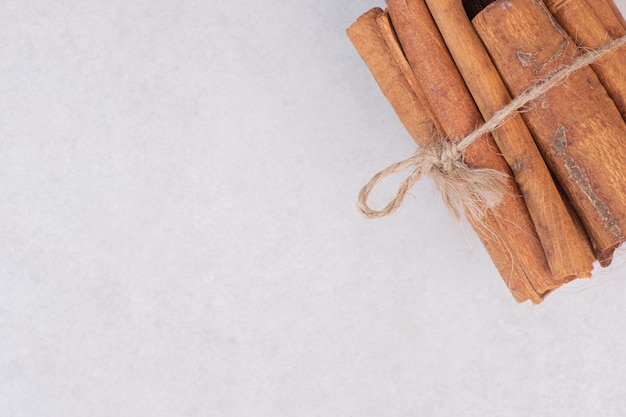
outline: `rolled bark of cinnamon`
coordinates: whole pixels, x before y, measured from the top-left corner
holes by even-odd
[[[626,152],[626,126],[617,108],[589,66],[570,74],[568,79],[529,104],[522,116],[530,129],[548,165],[575,208],[591,240],[596,256],[604,267],[611,262],[613,251],[625,240],[626,226]],[[578,48],[556,22],[542,3],[534,0],[496,0],[479,13],[472,22],[512,95],[517,96],[536,83],[572,62],[579,54]]]
[[[347,35],[372,74],[380,89],[391,105],[403,125],[414,140],[420,145],[425,145],[424,140],[430,138],[430,131],[432,124],[431,119],[416,95],[414,89],[406,75],[407,69],[403,69],[396,61],[377,20],[385,14],[381,8],[373,8],[359,17],[347,30]]]
[[[626,28],[626,22],[621,12],[613,0],[586,0],[587,4],[591,7],[600,22],[602,22],[609,33],[614,38],[619,38],[618,32]]]
[[[516,115],[491,134],[511,169],[522,193],[546,256],[553,275],[553,285],[556,287],[577,277],[590,277],[594,259],[587,236],[578,223],[573,220],[530,133],[521,116]],[[511,101],[508,91],[472,25],[461,2],[457,0],[426,0],[427,5],[452,56],[485,120],[491,118],[493,114]]]
[[[430,131],[432,124],[431,118],[418,97],[421,92],[416,91],[417,82],[404,55],[393,30],[388,15],[379,8],[375,8],[362,15],[347,31],[348,36],[373,75],[381,90],[392,106],[400,119],[418,145],[425,146],[431,141]],[[491,214],[487,213],[483,225],[473,224],[475,230],[483,243],[493,262],[503,278],[516,301],[521,302],[529,299],[534,303],[539,303],[543,298],[533,288],[521,268],[515,268],[510,249],[502,239],[490,231],[499,226]]]
[[[545,0],[546,5],[559,24],[580,47],[598,49],[609,41],[626,35],[626,29],[622,27],[616,16],[612,13],[603,13],[602,20],[597,17],[594,9],[590,7],[586,0]],[[625,46],[601,58],[591,65],[609,95],[613,100],[625,120],[626,118],[626,46]],[[598,4],[607,4],[602,1]],[[611,27],[611,33],[607,28]]]
[[[483,120],[453,61],[439,32],[423,0],[387,0],[390,16],[397,35],[426,100],[423,105],[430,110],[442,130],[442,134],[452,140],[459,140],[474,130]],[[540,243],[529,214],[518,187],[512,178],[512,174],[490,134],[485,136],[468,147],[464,154],[464,161],[471,167],[496,169],[508,175],[507,192],[502,202],[488,213],[493,216],[492,233],[500,237],[511,253],[512,267],[521,269],[537,293],[544,294],[561,285],[554,281],[543,249]]]

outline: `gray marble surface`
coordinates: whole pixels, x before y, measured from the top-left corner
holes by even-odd
[[[414,147],[343,32],[360,13],[383,2],[281,1],[270,3],[154,0],[64,1],[0,1],[0,417],[131,416],[292,417],[623,416],[626,408],[626,256],[620,251],[612,267],[592,279],[565,286],[539,306],[515,304],[471,229],[450,219],[429,182],[419,183],[397,215],[374,221],[364,220],[355,209],[356,193],[374,172],[410,154]],[[392,180],[380,189],[380,200],[393,191]]]

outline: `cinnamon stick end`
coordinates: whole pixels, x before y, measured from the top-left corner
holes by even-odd
[[[365,21],[375,21],[377,17],[383,14],[383,10],[379,7],[376,7],[371,9],[359,16],[355,22],[346,29],[346,32],[349,38],[352,38],[352,33],[355,32],[356,28],[361,25]]]

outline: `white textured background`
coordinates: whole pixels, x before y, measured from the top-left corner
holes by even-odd
[[[344,29],[361,13],[383,1],[277,1],[273,2],[157,0],[60,1],[0,0],[0,417],[131,416],[289,417],[500,416],[623,416],[626,409],[626,254],[621,252],[610,270],[559,290],[539,306],[515,304],[471,230],[451,221],[429,183],[419,184],[402,209],[390,218],[367,222],[355,210],[356,193],[374,172],[412,153],[413,146],[345,36]]]

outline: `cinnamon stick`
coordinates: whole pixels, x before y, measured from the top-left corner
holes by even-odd
[[[619,38],[618,32],[625,28],[626,28],[626,21],[619,9],[613,0],[586,0],[588,4],[594,12],[600,22],[602,22],[610,35],[614,38]]]
[[[604,267],[611,262],[613,251],[625,240],[626,226],[626,134],[626,126],[618,110],[589,66],[571,74],[563,84],[555,87],[529,104],[529,109],[522,114],[548,165],[575,208],[591,240],[596,256]],[[516,97],[540,80],[567,65],[580,54],[578,48],[554,20],[543,4],[534,0],[497,0],[477,15],[472,22],[512,95]]]
[[[516,115],[491,134],[511,169],[524,198],[553,275],[550,284],[556,287],[577,277],[591,277],[592,264],[595,259],[592,254],[589,242],[584,231],[578,228],[569,213],[541,155],[527,127],[521,117]],[[461,2],[457,0],[426,0],[427,5],[452,56],[485,120],[491,118],[495,112],[512,101],[508,91],[472,25]]]
[[[395,29],[408,61],[413,69],[425,99],[424,106],[429,108],[443,130],[443,134],[453,140],[458,140],[473,131],[483,120],[453,61],[423,0],[387,0],[389,13]],[[552,279],[552,275],[544,253],[518,187],[512,178],[512,174],[490,134],[485,136],[468,147],[464,155],[465,162],[471,167],[495,169],[507,174],[509,178],[507,185],[508,190],[501,204],[490,212],[494,220],[492,233],[500,237],[504,245],[510,251],[513,268],[520,268],[524,273],[537,293],[544,294],[557,286]]]
[[[601,9],[595,10],[584,0],[545,0],[545,4],[557,21],[580,47],[596,49],[601,47],[609,41],[626,35],[626,30],[613,13],[603,13],[602,22],[596,15],[595,11],[602,11]],[[603,57],[591,65],[610,97],[612,98],[624,119],[626,119],[626,46]],[[598,1],[598,6],[606,3]],[[611,27],[611,33],[606,28]]]
[[[431,140],[430,129],[431,119],[427,111],[421,104],[415,90],[418,85],[399,44],[387,13],[377,7],[361,15],[347,31],[348,36],[373,75],[382,91],[415,141],[422,146],[427,145]],[[513,261],[509,250],[499,237],[487,231],[498,227],[492,215],[488,213],[484,220],[485,226],[473,225],[496,267],[502,276],[515,299],[520,302],[530,299],[536,304],[543,299],[533,288],[521,269],[512,267]]]
[[[359,17],[356,22],[347,29],[347,35],[372,74],[383,94],[389,102],[403,125],[414,140],[420,145],[425,145],[424,139],[430,139],[431,119],[414,92],[414,90],[401,67],[394,59],[386,39],[381,32],[377,18],[383,15],[383,10],[379,8],[373,8]]]

